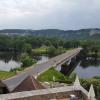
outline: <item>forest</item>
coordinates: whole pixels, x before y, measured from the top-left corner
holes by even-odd
[[[100,48],[100,41],[98,40],[68,40],[54,37],[52,38],[43,37],[33,36],[8,36],[0,35],[0,51],[7,51],[22,52],[30,52],[33,50],[31,49],[37,48],[41,48],[39,47],[44,46],[51,47],[51,46],[57,49],[58,48],[60,47],[69,49],[70,48],[76,48],[80,46],[83,47],[96,48]]]

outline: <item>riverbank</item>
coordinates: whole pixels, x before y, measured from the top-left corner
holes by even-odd
[[[26,68],[36,63],[36,60],[35,60],[28,55],[24,54],[26,55],[22,55],[20,59],[22,63],[20,67],[12,68],[11,67],[10,71],[0,71],[0,80],[3,80],[13,76],[24,70]]]
[[[5,71],[0,71],[0,80],[3,80],[11,77],[17,74],[16,73],[15,71],[10,72],[12,71],[9,72]]]

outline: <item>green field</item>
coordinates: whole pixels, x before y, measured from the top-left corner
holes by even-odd
[[[33,53],[40,54],[46,54],[56,56],[65,52],[68,50],[72,50],[71,49],[67,49],[60,47],[58,48],[52,47],[43,46],[39,48],[32,49]]]
[[[0,71],[0,80],[3,80],[13,76],[16,75],[16,72],[12,71],[14,72],[9,71],[11,72],[4,71]]]
[[[31,50],[36,53],[43,54],[47,52],[48,47],[42,47],[33,49]]]
[[[37,79],[42,82],[49,82],[54,81],[58,82],[71,83],[71,80],[69,79],[60,72],[59,72],[52,67],[53,68],[51,68],[38,76]],[[53,80],[53,76],[55,79],[56,80]]]

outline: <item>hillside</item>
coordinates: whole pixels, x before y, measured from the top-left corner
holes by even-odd
[[[26,35],[31,35],[38,36],[53,37],[57,37],[67,39],[100,39],[100,29],[94,28],[96,29],[87,29],[73,30],[64,30],[52,29],[38,30],[32,30],[18,29],[8,29],[0,30],[0,34],[7,35],[11,35],[9,36],[14,35],[23,35],[21,36]]]

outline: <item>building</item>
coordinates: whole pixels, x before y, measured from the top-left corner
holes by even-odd
[[[53,88],[47,88],[45,89],[37,80],[32,77],[34,76],[29,76],[21,82],[13,91],[14,92],[16,93],[14,93],[4,94],[0,95],[0,100],[96,100],[95,97],[94,88],[93,90],[93,85],[91,85],[89,92],[83,88],[80,84],[78,77],[79,76],[77,76],[75,81],[73,85],[71,86],[65,86]],[[23,92],[18,92],[21,91]]]

